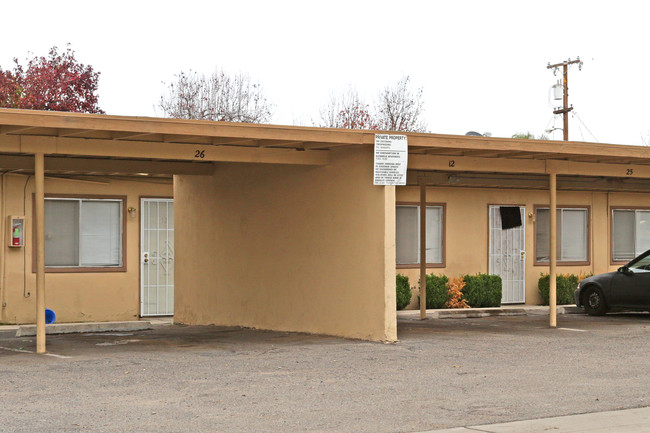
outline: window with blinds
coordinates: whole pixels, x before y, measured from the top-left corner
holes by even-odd
[[[557,236],[556,253],[558,262],[588,262],[588,210],[585,208],[557,208]],[[550,258],[549,248],[550,246],[550,212],[548,208],[537,208],[536,213],[536,262],[549,262]]]
[[[420,263],[420,207],[416,205],[398,205],[396,208],[396,256],[398,265],[415,265]],[[443,206],[427,206],[426,211],[426,262],[430,264],[443,264]]]
[[[650,210],[628,209],[614,209],[612,212],[612,261],[627,262],[649,249],[650,249]]]
[[[50,267],[77,267],[81,268],[96,267],[122,267],[122,259],[123,201],[119,199],[86,199],[64,198],[45,198],[45,266]]]

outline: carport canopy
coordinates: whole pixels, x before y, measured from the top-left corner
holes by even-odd
[[[37,353],[45,352],[44,293],[44,239],[43,235],[44,177],[107,176],[155,177],[212,175],[216,168],[230,163],[268,165],[327,167],[344,151],[356,151],[369,155],[363,162],[372,174],[372,148],[376,131],[250,124],[189,120],[115,116],[5,109],[0,109],[0,171],[35,174],[36,184],[35,216],[36,282]],[[650,189],[650,152],[648,147],[576,142],[569,142],[415,133],[406,133],[409,147],[408,184],[421,186],[460,183],[469,186],[479,183],[497,186],[518,185],[525,188],[543,188],[549,190],[551,225],[551,326],[555,326],[554,296],[555,270],[555,194],[558,187],[570,188],[572,184],[586,180],[599,189],[646,191]],[[367,333],[369,339],[396,340],[393,290],[391,305],[389,289],[384,307],[383,331],[376,334]],[[385,280],[394,282],[394,264],[385,260]],[[358,333],[332,332],[325,327],[305,331],[359,337]],[[372,176],[367,175],[368,188],[380,188],[389,192],[385,197],[394,201],[394,187],[372,187]],[[477,173],[485,175],[479,180],[469,175]],[[394,262],[394,227],[392,241],[392,258]],[[384,236],[391,237],[389,228]],[[421,260],[423,273],[425,260]]]

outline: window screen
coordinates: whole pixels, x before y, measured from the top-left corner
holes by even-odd
[[[45,265],[51,267],[93,267],[122,266],[122,200],[61,199],[45,199]]]
[[[642,211],[638,210],[640,211],[636,211],[635,226],[636,231],[635,242],[635,256],[638,255],[647,250],[650,249],[650,212],[646,211]]]
[[[85,266],[120,266],[121,239],[121,202],[103,201],[82,201],[81,206],[80,255],[80,265]]]
[[[420,252],[420,210],[419,206],[397,206],[396,211],[396,248],[397,264],[419,264]],[[427,263],[439,264],[443,262],[443,210],[442,206],[428,206],[426,210],[426,234],[427,238],[426,253],[426,257]]]
[[[588,213],[586,209],[557,208],[557,238],[556,253],[558,262],[579,262],[588,261]],[[538,208],[536,220],[536,258],[538,262],[548,262],[550,259],[549,247],[550,243],[550,213],[548,208]]]
[[[419,262],[419,208],[416,206],[398,206],[396,209],[396,255],[398,264],[413,264]]]
[[[79,210],[78,201],[58,200],[45,200],[45,217],[44,221],[45,231],[45,262],[46,266],[79,266]]]
[[[629,261],[650,248],[650,211],[645,210],[623,209],[612,210],[612,259],[615,261]]]

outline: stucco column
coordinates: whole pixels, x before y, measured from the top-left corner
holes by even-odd
[[[419,179],[420,187],[420,302],[420,319],[426,319],[426,184],[424,179]]]
[[[551,328],[555,328],[557,316],[556,315],[556,262],[557,258],[556,249],[557,241],[556,208],[556,173],[550,173],[550,204],[549,209],[550,231],[549,236],[550,240],[549,263],[549,324]]]

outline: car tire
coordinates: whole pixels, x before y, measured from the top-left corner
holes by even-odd
[[[605,314],[607,310],[605,299],[602,293],[598,288],[594,287],[586,287],[583,297],[583,303],[585,310],[589,315],[596,316],[600,316]]]

